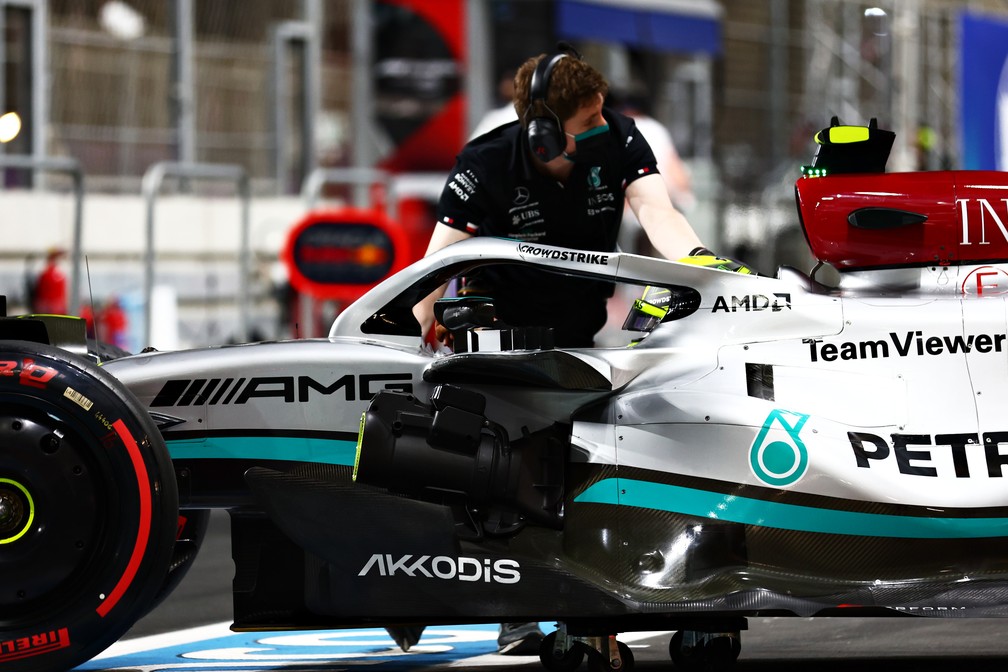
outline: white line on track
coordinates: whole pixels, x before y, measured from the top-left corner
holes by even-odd
[[[229,636],[235,634],[230,628],[230,622],[223,622],[214,624],[160,634],[122,640],[117,642],[96,657],[95,660],[117,656],[129,655],[140,652]]]
[[[151,650],[189,645],[202,641],[224,638],[238,634],[231,631],[229,621],[160,634],[121,640],[95,658],[97,660],[130,655]],[[522,665],[537,660],[538,656],[506,656],[495,653],[489,653],[426,668],[427,672],[464,668],[477,667]],[[635,648],[642,648],[649,645],[635,645],[631,643],[655,637],[664,637],[670,633],[662,631],[623,632],[619,637],[621,641]],[[243,663],[218,661],[219,666],[240,665]],[[169,667],[188,667],[191,665],[177,663]],[[436,641],[438,632],[431,633]],[[495,640],[496,630],[491,638]],[[415,647],[418,654],[421,647]],[[366,661],[358,661],[358,665]],[[319,636],[316,630],[314,636]]]

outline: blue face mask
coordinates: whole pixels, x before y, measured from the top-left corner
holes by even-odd
[[[563,155],[567,160],[578,163],[599,163],[600,157],[604,154],[604,150],[609,143],[609,124],[605,124],[575,135],[567,133],[575,139],[575,152],[571,154],[564,153]]]

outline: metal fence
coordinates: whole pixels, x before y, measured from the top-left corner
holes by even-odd
[[[6,94],[25,98],[30,87],[22,75],[26,63],[44,58],[48,113],[43,136],[33,129],[34,141],[45,155],[73,157],[81,163],[89,192],[137,194],[146,168],[163,160],[242,165],[248,172],[253,193],[296,193],[313,166],[349,166],[363,104],[353,93],[354,75],[375,65],[358,52],[371,25],[365,16],[379,0],[19,0],[0,0],[0,24],[4,30]],[[893,158],[898,169],[957,167],[958,87],[956,18],[963,9],[1008,17],[1008,5],[998,0],[721,0],[723,51],[711,68],[697,68],[687,54],[650,53],[648,78],[656,116],[671,128],[686,158],[700,157],[710,192],[723,206],[763,207],[812,151],[811,134],[835,113],[854,124],[874,116],[899,134]],[[505,15],[549,17],[550,0],[468,0],[460,5],[491,21],[492,48],[515,50],[513,32],[500,19]],[[26,18],[25,9],[45,10],[45,55],[30,49],[29,35],[40,29]],[[318,63],[316,115],[305,115],[306,62]],[[318,31],[317,51],[282,28],[307,24]],[[227,195],[222,185],[200,184],[194,188]],[[476,73],[469,73],[469,95],[480,86]],[[928,131],[928,147],[917,141],[920,129]],[[132,9],[110,17],[109,6]],[[58,184],[64,177],[46,176],[46,183]],[[14,146],[7,153],[37,153]],[[181,68],[191,69],[189,78],[178,77]],[[594,55],[613,46],[595,45]],[[186,114],[192,126],[177,123]],[[605,58],[592,59],[605,70]],[[179,54],[188,45],[188,60]]]
[[[192,90],[188,96],[176,85],[178,60],[174,7],[179,3],[160,0],[131,0],[129,6],[141,22],[136,30],[107,19],[107,3],[100,0],[50,0],[48,41],[51,85],[50,153],[78,157],[89,176],[89,190],[138,193],[143,172],[155,162],[181,159],[177,115],[190,104],[195,138],[193,160],[204,163],[231,163],[245,166],[260,191],[276,191],[278,177],[285,182],[283,191],[296,193],[304,176],[301,136],[306,131],[299,105],[304,92],[299,69],[308,56],[298,43],[281,44],[281,71],[277,71],[276,27],[304,19],[302,0],[220,0],[191,2]],[[322,82],[321,119],[312,156],[329,164],[346,163],[350,134],[346,128],[349,71],[345,49],[349,2],[325,2],[319,31],[324,45],[319,59]],[[288,122],[279,141],[289,141],[290,153],[282,158],[280,171],[274,163],[278,140],[274,121],[278,109],[285,113]],[[284,82],[281,100],[275,101],[276,81]]]

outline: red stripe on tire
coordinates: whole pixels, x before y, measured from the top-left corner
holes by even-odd
[[[136,441],[120,418],[111,424],[118,434],[129,454],[137,479],[140,497],[140,522],[132,554],[125,570],[114,588],[104,601],[95,610],[103,619],[117,603],[133,581],[141,563],[150,533],[152,508],[151,494],[148,485],[148,473]]]

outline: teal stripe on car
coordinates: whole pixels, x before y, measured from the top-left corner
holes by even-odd
[[[299,437],[268,437],[241,436],[237,437],[209,437],[197,440],[170,440],[166,442],[172,460],[195,459],[285,460],[338,465],[353,466],[356,452],[356,441]]]
[[[782,503],[659,483],[629,479],[610,478],[595,483],[575,498],[574,502],[619,505],[670,512],[701,518],[795,531],[879,537],[926,539],[979,538],[1008,536],[1008,518],[966,518],[905,516],[836,510]]]

